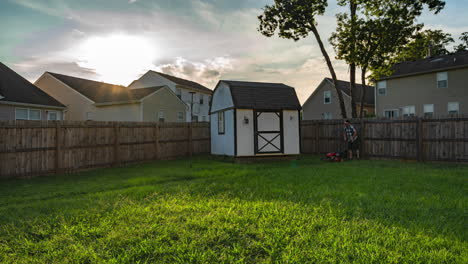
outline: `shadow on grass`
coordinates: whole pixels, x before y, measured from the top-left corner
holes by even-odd
[[[467,211],[466,178],[468,167],[434,164],[403,163],[396,161],[355,161],[343,163],[325,163],[313,156],[305,156],[296,161],[254,164],[235,164],[217,161],[206,157],[194,159],[193,168],[189,167],[186,160],[166,161],[121,168],[105,169],[87,172],[79,175],[66,175],[26,180],[14,180],[2,182],[0,189],[0,223],[11,224],[37,217],[68,216],[80,215],[83,211],[103,212],[113,210],[116,201],[124,197],[139,203],[157,202],[158,197],[155,193],[168,197],[188,196],[195,200],[224,199],[237,199],[247,201],[270,201],[289,202],[312,208],[326,201],[343,210],[343,217],[374,220],[386,225],[402,227],[413,231],[436,235],[452,236],[465,241],[467,237],[465,226]]]

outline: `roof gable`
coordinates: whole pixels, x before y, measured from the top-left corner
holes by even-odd
[[[198,83],[188,80],[173,76],[163,73],[155,71],[150,71],[157,74],[179,85],[196,90],[202,92],[212,94],[213,91],[210,89]]]
[[[59,107],[66,107],[51,96],[46,93],[11,69],[2,63],[0,61],[0,100],[3,101],[31,104]]]
[[[354,94],[353,95],[354,98],[357,103],[361,103],[361,100],[363,88],[365,89],[365,93],[364,104],[373,105],[375,104],[375,94],[374,96],[375,91],[374,87],[366,85],[365,87],[361,84],[356,83],[356,90]],[[338,89],[350,97],[351,97],[350,86],[350,82],[339,80],[337,82]],[[326,78],[324,79],[328,81],[333,87],[333,80],[330,78]]]
[[[229,86],[233,102],[235,108],[248,109],[273,110],[300,110],[301,107],[294,88],[281,83],[268,83],[254,82],[232,81],[222,80],[224,81],[219,81],[225,83]]]
[[[124,86],[116,85],[90,80],[49,72],[52,76],[64,83],[68,86],[96,103],[101,103],[122,102],[139,100],[155,92],[164,87],[165,86],[160,86],[136,89],[131,89]]]

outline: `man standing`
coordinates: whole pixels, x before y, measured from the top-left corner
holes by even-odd
[[[359,140],[357,130],[351,124],[349,120],[345,120],[344,125],[345,125],[344,130],[344,139],[346,143],[347,141],[348,154],[348,158],[351,159],[353,158],[353,151],[357,152],[356,153],[356,156],[359,160]]]

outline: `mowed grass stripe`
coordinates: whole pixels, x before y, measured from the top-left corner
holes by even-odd
[[[460,165],[404,163],[395,161],[355,161],[343,163],[323,163],[315,156],[305,156],[296,161],[253,164],[235,164],[208,157],[194,158],[191,169],[188,160],[164,161],[127,167],[96,170],[74,175],[64,175],[23,180],[2,181],[0,187],[0,263],[272,263],[468,263],[466,222],[467,210],[467,184],[468,166]]]

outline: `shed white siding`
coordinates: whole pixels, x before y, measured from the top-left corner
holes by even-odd
[[[211,108],[211,112],[216,112],[216,111],[224,109],[233,107],[234,105],[232,100],[232,96],[228,85],[222,82],[218,85],[216,92],[213,95],[212,103]]]
[[[253,118],[254,118],[252,109],[238,109],[236,114],[237,120],[237,156],[251,156],[255,155],[254,150],[254,123]],[[244,120],[246,118],[250,121],[245,125]]]
[[[298,111],[294,110],[283,110],[283,129],[284,136],[283,134],[284,140],[284,154],[300,154],[300,150],[299,121],[299,116]]]
[[[225,134],[218,134],[218,113],[214,113],[210,115],[211,117],[211,153],[217,155],[224,155],[233,156],[235,155],[234,138],[234,110],[233,109],[224,111],[225,125]]]

